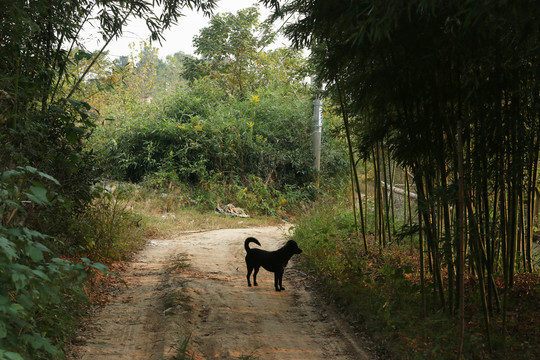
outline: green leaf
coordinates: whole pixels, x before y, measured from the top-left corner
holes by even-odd
[[[29,257],[35,262],[39,262],[43,260],[44,259],[43,252],[42,250],[34,246],[27,246],[26,249],[26,251]]]
[[[32,186],[30,188],[30,192],[26,192],[24,193],[28,198],[30,200],[34,202],[39,205],[45,205],[50,204],[49,200],[47,198],[46,193],[47,195],[47,191],[44,187]]]
[[[24,314],[26,311],[21,305],[17,304],[10,304],[8,308],[7,314],[13,316],[17,316],[22,313]]]
[[[9,266],[11,267],[10,271],[13,272],[30,272],[32,269],[28,266],[21,264],[16,263]]]
[[[21,273],[16,272],[11,274],[11,278],[15,286],[16,290],[17,291],[18,291],[24,288],[28,283],[28,278],[25,274],[21,274]]]
[[[8,260],[11,261],[16,258],[17,258],[17,254],[16,251],[13,246],[13,243],[8,240],[7,238],[1,237],[0,238],[0,249]]]
[[[58,258],[55,258],[51,259],[51,261],[57,264],[65,265],[65,264],[69,263],[69,261],[65,259]]]
[[[60,185],[59,181],[57,180],[53,177],[52,176],[42,172],[38,171],[37,173],[42,177],[52,181],[53,182],[58,185]]]
[[[51,281],[49,277],[43,271],[39,270],[33,270],[32,273],[38,277],[48,282],[50,282]]]
[[[0,314],[4,315],[8,318],[15,318],[20,317],[22,313],[23,314],[25,313],[25,309],[19,304],[10,303],[8,304],[4,304],[0,303]],[[8,298],[7,302],[11,302],[11,299]]]
[[[25,228],[22,229],[25,235],[30,238],[38,238],[45,239],[49,237],[49,236],[46,235],[39,232],[35,230],[30,229],[25,227]],[[50,251],[46,248],[45,246],[46,251]],[[39,244],[42,246],[44,245]]]
[[[34,167],[30,166],[26,166],[24,169],[31,173],[36,173],[38,170]]]
[[[71,143],[70,144],[74,145],[78,143],[80,136],[74,131],[68,131],[66,135],[67,140]]]
[[[0,322],[0,339],[3,338],[5,338],[7,335],[7,330],[6,326],[4,322]]]
[[[28,334],[22,335],[21,338],[29,343],[33,348],[37,350],[39,349],[43,349],[49,353],[51,354],[55,354],[57,353],[57,349],[53,346],[51,345],[50,341],[46,338],[37,333],[34,333],[30,335]]]
[[[2,174],[1,178],[2,182],[5,182],[11,178],[11,177],[21,175],[21,172],[16,170],[10,170],[2,172]]]
[[[99,271],[105,275],[108,274],[112,274],[112,273],[108,271],[108,267],[106,265],[99,263],[94,263],[90,265],[89,266]]]
[[[19,353],[4,351],[6,350],[0,350],[0,359],[4,360],[24,360],[24,359]]]
[[[14,238],[19,238],[23,236],[22,232],[17,228],[9,228],[11,229],[7,229],[6,232],[8,235]]]
[[[18,296],[17,297],[17,302],[26,309],[32,309],[35,307],[35,303],[31,295],[25,292]]]

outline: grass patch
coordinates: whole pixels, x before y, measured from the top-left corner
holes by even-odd
[[[219,214],[207,204],[192,199],[189,192],[181,187],[176,189],[173,185],[164,189],[149,188],[132,184],[121,183],[115,185],[124,195],[129,200],[125,205],[127,209],[140,217],[140,225],[144,238],[159,238],[172,236],[179,232],[199,230],[208,230],[230,228],[241,228],[276,225],[283,222],[277,217],[273,217],[252,215],[248,218],[231,217]]]
[[[163,237],[169,237],[179,232],[201,230],[209,230],[231,228],[242,228],[277,225],[281,223],[280,219],[263,217],[257,218],[237,218],[226,216],[211,212],[204,212],[194,208],[179,209],[170,213],[164,213],[150,209],[142,209],[143,222],[146,237],[150,238]]]

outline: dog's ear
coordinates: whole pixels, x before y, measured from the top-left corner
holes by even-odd
[[[289,240],[288,243],[289,246],[293,249],[296,254],[298,254],[302,253],[302,251],[299,247],[297,243],[293,240]]]
[[[290,240],[286,243],[286,247],[290,249],[293,253],[298,254],[302,253],[302,250],[299,248],[297,243],[294,240]]]
[[[298,244],[293,240],[289,240],[288,243],[288,245],[293,247],[298,248]]]

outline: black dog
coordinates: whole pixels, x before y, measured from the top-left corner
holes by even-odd
[[[293,255],[302,253],[296,242],[292,240],[288,241],[285,246],[275,251],[267,251],[260,249],[252,249],[249,247],[249,243],[255,243],[260,246],[261,245],[258,240],[252,237],[248,237],[244,244],[247,254],[245,259],[247,267],[247,278],[248,286],[251,286],[250,275],[254,269],[253,278],[254,287],[258,285],[256,279],[257,274],[261,266],[268,271],[274,272],[274,283],[276,291],[285,290],[282,284],[282,279],[285,267],[290,259]]]

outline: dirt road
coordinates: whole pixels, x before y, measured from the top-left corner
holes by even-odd
[[[250,288],[246,285],[243,240],[249,236],[256,236],[265,249],[277,249],[284,241],[285,228],[268,227],[261,228],[222,230],[180,234],[170,239],[152,240],[138,256],[123,276],[129,287],[121,290],[108,305],[98,311],[92,323],[79,337],[81,344],[76,350],[76,359],[85,360],[140,359],[185,359],[178,355],[186,344],[188,354],[194,359],[222,359],[303,360],[325,359],[346,360],[369,359],[351,328],[342,322],[331,310],[316,301],[302,273],[289,267],[285,272],[284,285],[287,291],[275,292],[273,286],[273,275],[261,269],[258,278],[259,286]]]

